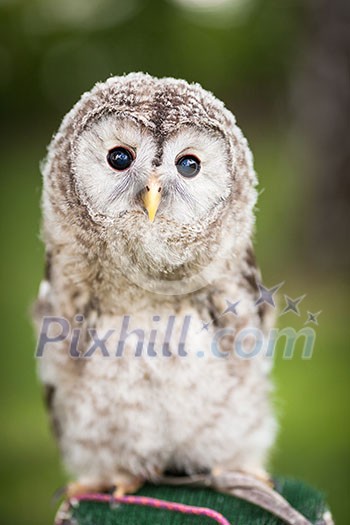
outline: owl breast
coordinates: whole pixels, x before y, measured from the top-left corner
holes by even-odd
[[[193,473],[229,464],[234,468],[248,468],[260,464],[272,439],[274,423],[269,414],[266,387],[266,365],[261,359],[245,360],[226,356],[216,350],[217,333],[213,325],[204,328],[198,312],[185,303],[182,311],[175,316],[171,310],[150,316],[148,312],[140,312],[131,317],[115,318],[100,316],[96,331],[102,339],[105,334],[105,345],[94,347],[91,341],[86,345],[85,357],[74,361],[70,355],[57,357],[53,349],[44,355],[41,370],[43,381],[55,387],[54,410],[59,428],[60,444],[68,470],[80,479],[101,480],[111,484],[120,471],[149,479],[169,468]]]

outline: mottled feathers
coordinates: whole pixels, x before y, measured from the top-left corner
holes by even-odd
[[[37,301],[36,322],[39,331],[44,314],[67,319],[72,330],[80,329],[78,351],[82,356],[90,344],[90,329],[101,335],[114,330],[108,337],[109,358],[96,351],[87,359],[69,356],[70,337],[60,343],[47,345],[40,361],[40,375],[46,387],[64,461],[70,475],[83,484],[99,488],[136,479],[154,478],[166,469],[196,472],[222,466],[249,471],[264,470],[268,451],[273,442],[276,426],[269,399],[271,362],[262,356],[250,360],[240,359],[233,351],[234,334],[247,325],[266,331],[271,323],[263,307],[256,306],[258,273],[251,243],[257,191],[250,150],[233,116],[217,98],[197,85],[169,78],[159,79],[140,73],[107,79],[85,94],[66,116],[51,143],[43,170],[43,237],[46,248],[47,266],[46,277]],[[162,188],[162,196],[153,224],[149,221],[143,205],[143,194],[150,178],[156,178]],[[128,171],[115,173],[106,161],[107,151],[120,144],[132,150],[135,157]],[[176,168],[176,158],[189,153],[201,161],[201,172],[192,180],[182,179]],[[141,356],[135,357],[135,345],[141,333],[149,343],[152,329],[158,333],[152,348],[158,357],[147,355],[146,346]],[[211,344],[218,330],[230,327],[231,335],[220,339],[220,350],[228,353],[226,359],[213,355]],[[114,357],[126,315],[130,317],[127,332],[137,331],[125,339],[123,356]],[[186,342],[187,357],[177,355],[185,317],[190,319]],[[162,355],[162,342],[167,335],[168,319],[175,315],[167,356]],[[227,305],[226,300],[239,300],[238,315],[222,315]],[[202,322],[208,323],[208,330],[201,330]],[[84,315],[84,322],[77,321],[76,315]]]

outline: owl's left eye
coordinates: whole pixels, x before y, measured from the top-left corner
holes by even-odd
[[[187,178],[192,178],[196,176],[200,170],[201,166],[199,159],[193,155],[187,155],[179,158],[176,162],[176,166],[178,173]]]
[[[127,169],[130,166],[134,159],[133,153],[128,149],[124,147],[117,147],[110,150],[107,155],[107,160],[110,166],[114,169],[120,171]]]

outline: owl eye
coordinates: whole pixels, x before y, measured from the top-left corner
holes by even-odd
[[[176,167],[179,174],[187,178],[192,178],[196,176],[200,170],[201,166],[199,159],[193,155],[187,155],[179,158],[176,162]]]
[[[124,147],[115,147],[108,152],[107,157],[107,161],[112,168],[116,170],[121,171],[129,168],[134,159],[133,153],[128,149]]]

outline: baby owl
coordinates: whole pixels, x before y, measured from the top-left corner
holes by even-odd
[[[68,493],[115,488],[119,494],[136,490],[144,481],[153,480],[169,471],[193,474],[223,469],[264,476],[268,451],[274,440],[276,425],[269,399],[271,361],[261,353],[249,359],[236,350],[235,336],[247,327],[266,333],[270,326],[269,307],[258,301],[259,272],[256,266],[251,241],[257,192],[251,152],[232,114],[213,95],[197,85],[170,78],[159,79],[139,72],[108,79],[84,95],[66,116],[51,142],[43,169],[43,236],[46,248],[46,272],[35,307],[35,322],[41,342],[46,337],[39,361],[39,372],[46,391],[51,420],[66,468],[72,478]],[[246,336],[243,347],[246,352],[252,341]]]

